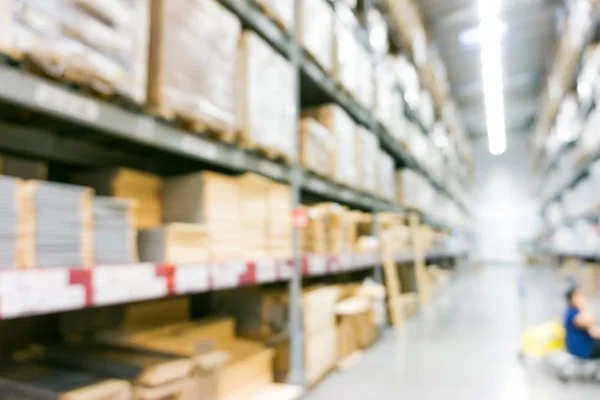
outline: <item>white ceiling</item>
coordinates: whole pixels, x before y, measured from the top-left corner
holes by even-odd
[[[500,19],[504,22],[506,29],[502,45],[506,128],[508,132],[528,129],[536,116],[543,79],[551,62],[559,10],[562,5],[561,0],[502,0],[502,9]],[[446,65],[454,99],[462,113],[465,124],[471,135],[486,135],[483,89],[481,78],[479,45],[466,45],[459,40],[460,33],[477,28],[479,21],[477,0],[414,0],[420,9],[427,26],[427,30]]]

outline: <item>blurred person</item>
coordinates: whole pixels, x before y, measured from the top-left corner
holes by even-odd
[[[569,353],[577,357],[585,359],[600,359],[600,329],[595,326],[595,317],[589,306],[585,295],[579,288],[573,287],[566,293],[566,297],[568,304],[568,308],[565,317],[566,343],[566,347]]]

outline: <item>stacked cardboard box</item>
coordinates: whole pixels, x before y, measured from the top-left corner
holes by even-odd
[[[0,269],[17,267],[22,264],[22,255],[19,249],[19,241],[21,234],[20,222],[22,217],[22,206],[20,199],[21,187],[22,183],[19,179],[0,175]]]
[[[137,250],[137,233],[135,225],[135,201],[110,197],[96,196],[93,201],[94,235],[94,260],[96,265],[110,264],[133,263],[137,262],[139,258]]]
[[[136,201],[135,215],[136,227],[139,229],[147,229],[159,226],[161,222],[162,210],[160,198],[160,193],[162,182],[158,176],[142,172],[124,168],[119,168],[115,169],[105,169],[73,174],[70,180],[74,183],[90,186],[95,189],[96,193],[103,196],[111,196],[123,199],[131,199]]]
[[[393,157],[382,150],[378,149],[378,193],[385,199],[390,200],[394,200],[396,193],[396,187],[395,164]]]
[[[269,208],[268,199],[271,185],[271,181],[254,174],[246,174],[239,178],[240,189],[241,213],[241,239],[244,250],[244,258],[252,260],[258,260],[267,258],[269,248],[268,244],[271,216]]]
[[[245,31],[242,36],[240,47],[238,109],[238,114],[241,126],[241,140],[243,145],[252,149],[259,149],[275,156],[292,161],[295,149],[296,99],[294,95],[294,70],[290,63],[280,55],[255,32]]]
[[[305,117],[301,119],[299,128],[300,160],[302,166],[306,169],[319,175],[326,177],[332,177],[334,173],[335,151],[333,133],[327,129],[313,118]]]
[[[334,58],[335,16],[334,11],[327,0],[299,0],[298,5],[299,39],[301,44],[305,49],[327,73],[333,73],[334,69]]]
[[[338,346],[337,361],[342,362],[357,351],[368,347],[373,344],[377,337],[377,328],[369,299],[361,297],[354,296],[343,300],[336,304],[335,310],[337,317],[337,342]]]
[[[23,263],[26,268],[41,267],[69,266],[86,267],[92,266],[94,261],[93,236],[93,192],[90,188],[78,186],[36,181],[29,181],[24,184],[22,205],[23,213]]]
[[[313,385],[326,375],[333,367],[336,360],[337,348],[337,341],[334,309],[339,293],[339,288],[332,286],[305,289],[302,297],[303,323],[305,335],[304,346],[305,367],[308,384]],[[232,293],[228,306],[236,317],[240,333],[244,336],[255,339],[268,340],[286,330],[288,325],[288,294],[285,290],[257,288],[249,288]],[[290,371],[289,360],[289,341],[280,342],[275,347],[276,351],[274,363],[276,380],[284,381]]]
[[[356,149],[356,124],[341,107],[334,105],[327,105],[316,108],[307,109],[303,111],[303,115],[314,117],[317,121],[328,129],[333,135],[335,139],[335,144],[336,154],[335,158],[334,179],[350,186],[356,186],[357,182]]]
[[[140,232],[138,243],[141,261],[146,262],[175,264],[181,266],[188,264],[201,264],[206,263],[210,260],[208,246],[209,242],[207,236],[207,232],[204,225],[178,223],[172,223],[156,228]]]
[[[148,105],[151,111],[163,116],[172,117],[176,115],[185,120],[193,120],[195,129],[202,129],[203,125],[213,131],[231,134],[237,131],[238,124],[235,112],[235,78],[239,51],[238,46],[241,30],[241,25],[237,17],[214,0],[171,1],[163,0],[152,0],[152,25],[148,92]]]
[[[4,47],[9,53],[19,57],[25,55],[35,63],[44,73],[53,77],[67,79],[88,85],[98,92],[109,94],[119,93],[139,104],[144,104],[146,96],[147,67],[149,32],[149,0],[74,1],[62,0],[46,1],[22,0],[9,7],[3,26],[5,37],[0,40],[0,46]],[[5,1],[9,6],[12,1]]]
[[[267,226],[267,252],[270,257],[279,258],[289,258],[292,254],[292,233],[293,229],[292,218],[293,209],[291,188],[287,185],[271,182],[268,189],[267,206],[268,211]]]
[[[117,400],[130,400],[132,396],[131,388],[128,382],[121,380],[103,378],[104,374],[97,375],[77,370],[67,369],[30,362],[15,362],[4,359],[0,361],[0,392],[3,400],[21,400],[26,399],[37,400],[70,399],[102,400],[106,399]]]
[[[182,398],[191,397],[194,393],[190,393],[193,362],[189,359],[179,356],[118,346],[90,343],[89,344],[43,348],[36,359],[46,364],[84,371],[101,376],[105,376],[131,382],[133,391],[133,399],[148,400],[159,398]]]
[[[326,254],[328,250],[327,245],[327,237],[326,214],[324,208],[314,207],[310,207],[308,211],[308,225],[302,229],[301,242],[301,248],[303,253],[308,254]]]
[[[369,193],[376,193],[378,190],[378,167],[377,163],[379,153],[378,140],[374,133],[359,125],[357,133],[357,150],[356,163],[358,167],[358,181],[359,187]]]
[[[335,54],[335,71],[334,76],[348,92],[354,96],[357,96],[359,84],[359,80],[368,78],[357,75],[359,69],[360,45],[355,34],[355,25],[352,24],[348,25],[346,21],[336,17],[335,26],[335,37],[336,41]]]
[[[168,223],[183,223],[203,225],[206,231],[207,239],[207,247],[211,261],[235,260],[243,257],[243,249],[241,240],[240,217],[240,186],[237,178],[210,172],[201,172],[165,180],[162,196],[164,211],[164,221]]]
[[[105,333],[103,339],[112,343],[168,353],[188,358],[194,361],[195,371],[191,380],[191,397],[214,400],[225,400],[246,399],[268,388],[273,380],[272,362],[273,358],[273,350],[264,348],[261,344],[235,337],[234,330],[235,322],[231,319],[216,319],[197,322],[190,321],[130,332]]]

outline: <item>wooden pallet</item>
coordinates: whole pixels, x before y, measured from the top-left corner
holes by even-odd
[[[164,105],[158,105],[153,107],[147,107],[147,112],[152,115],[160,119],[184,130],[193,132],[205,135],[217,141],[228,143],[235,143],[237,138],[237,133],[232,130],[228,130],[213,125],[195,118],[179,113],[174,110],[169,108]]]

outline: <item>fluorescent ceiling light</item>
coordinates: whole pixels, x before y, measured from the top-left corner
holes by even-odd
[[[481,45],[482,41],[482,33],[481,26],[477,26],[472,28],[467,29],[459,33],[458,39],[462,46],[469,48],[477,45]],[[500,39],[504,38],[508,30],[507,24],[503,21],[498,20],[497,23],[500,25],[496,28],[500,30]]]
[[[479,0],[479,9],[480,23],[479,30],[481,49],[481,66],[484,91],[486,119],[489,147],[490,152],[495,155],[500,155],[506,151],[506,140],[504,114],[503,81],[501,49],[502,31],[502,24],[499,19],[500,0]]]

